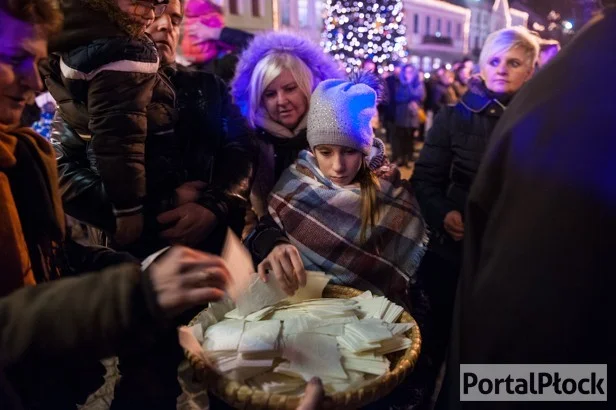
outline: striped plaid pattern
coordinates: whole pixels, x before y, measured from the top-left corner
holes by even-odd
[[[287,234],[290,240],[300,251],[307,269],[324,271],[334,275],[335,282],[363,289],[387,291],[393,277],[401,277],[413,284],[416,270],[427,246],[427,229],[408,181],[397,178],[392,181],[380,178],[379,207],[380,212],[375,226],[368,229],[365,244],[360,242],[361,219],[360,214],[360,187],[338,187],[324,176],[319,170],[314,157],[309,151],[302,151],[296,163],[284,172],[269,198],[269,211],[276,222]]]

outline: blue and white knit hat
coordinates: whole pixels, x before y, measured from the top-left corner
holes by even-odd
[[[376,114],[380,87],[378,78],[366,72],[360,72],[348,80],[331,79],[321,82],[312,94],[308,116],[307,133],[307,138],[311,149],[320,144],[338,145],[355,149],[369,156],[374,137],[371,121]]]

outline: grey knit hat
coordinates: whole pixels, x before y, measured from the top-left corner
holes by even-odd
[[[378,89],[374,83],[374,78],[364,73],[349,80],[332,79],[321,82],[312,94],[308,115],[307,138],[311,149],[320,144],[338,145],[355,149],[369,155],[373,143],[374,135],[371,122],[377,111]]]

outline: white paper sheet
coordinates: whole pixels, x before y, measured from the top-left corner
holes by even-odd
[[[237,301],[237,306],[239,314],[245,316],[269,306],[274,305],[283,300],[287,297],[286,293],[279,287],[278,283],[272,275],[266,283],[262,281],[258,274],[255,273],[251,275],[250,280],[246,289],[241,295]]]
[[[298,289],[292,297],[287,298],[288,301],[292,303],[310,299],[320,298],[323,294],[323,290],[331,279],[332,276],[326,275],[322,272],[310,271],[306,271],[307,277],[306,286]]]
[[[281,322],[277,320],[266,320],[268,321],[246,322],[245,324],[243,333],[237,350],[242,353],[247,352],[263,352],[277,350],[278,346],[278,338],[280,334],[281,326]]]
[[[316,376],[323,378],[327,377],[341,379],[346,379],[348,378],[341,364],[341,356],[336,344],[335,338],[331,336],[307,333],[292,335],[284,340],[283,357],[289,361],[289,370],[303,376],[307,382],[311,377]]]
[[[245,322],[240,320],[224,320],[213,325],[206,329],[204,346],[205,350],[214,351],[224,350],[229,351],[237,350],[244,328]]]

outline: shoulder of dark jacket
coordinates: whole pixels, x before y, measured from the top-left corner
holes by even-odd
[[[179,83],[184,86],[190,84],[206,87],[207,90],[216,88],[217,89],[225,88],[226,86],[223,80],[219,77],[212,73],[192,67],[186,67],[179,65],[174,65],[174,73],[171,77],[173,82],[174,78]]]
[[[138,38],[131,38],[127,36],[119,36],[95,40],[87,45],[79,47],[69,52],[62,53],[62,60],[69,67],[82,72],[88,73],[110,64],[124,62],[143,63],[147,63],[151,64],[158,63],[158,53],[155,45],[149,37],[145,36]],[[133,65],[137,71],[139,65]]]

